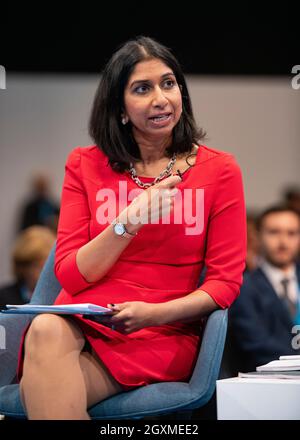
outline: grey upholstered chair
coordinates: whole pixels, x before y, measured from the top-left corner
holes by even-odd
[[[172,414],[178,418],[190,418],[193,410],[201,407],[207,403],[213,395],[220,368],[227,328],[227,310],[217,310],[208,317],[196,365],[192,376],[189,382],[161,382],[144,386],[112,396],[91,407],[88,411],[92,419],[138,419],[163,415]],[[0,314],[0,365],[0,413],[8,418],[14,418],[23,419],[27,418],[20,400],[19,386],[16,382],[16,371],[19,346],[22,332],[35,315],[11,315]],[[52,304],[61,288],[53,272],[55,247],[53,248],[44,267],[31,300],[31,304]]]

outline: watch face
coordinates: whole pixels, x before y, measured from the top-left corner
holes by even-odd
[[[121,223],[116,223],[114,227],[115,233],[118,235],[123,235],[125,231],[124,225]]]

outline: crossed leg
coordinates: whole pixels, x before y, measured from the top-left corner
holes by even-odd
[[[86,420],[90,419],[87,408],[112,395],[122,391],[121,385],[114,379],[101,361],[97,358],[95,354],[84,351],[85,339],[79,327],[70,319],[55,314],[41,314],[34,318],[25,337],[25,351],[22,377],[20,383],[20,391],[22,403],[27,413],[28,419],[50,419],[54,420],[63,419]]]

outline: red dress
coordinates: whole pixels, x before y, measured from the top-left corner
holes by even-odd
[[[245,268],[246,246],[246,214],[241,170],[232,154],[199,145],[195,164],[183,174],[183,180],[177,187],[182,195],[182,201],[187,197],[192,202],[193,210],[188,217],[183,213],[183,221],[174,220],[175,212],[183,212],[184,203],[178,203],[178,192],[175,197],[174,212],[169,223],[146,224],[130,242],[115,264],[100,281],[88,283],[79,271],[76,262],[76,254],[79,248],[99,234],[132,199],[142,190],[127,173],[118,173],[109,166],[106,155],[95,146],[77,147],[71,152],[66,162],[55,261],[55,273],[62,287],[54,304],[77,303],[94,303],[106,307],[108,303],[121,303],[127,301],[142,301],[158,303],[182,297],[196,290],[203,265],[207,268],[204,283],[197,288],[208,293],[222,309],[228,307],[238,296]],[[161,381],[189,381],[195,365],[201,340],[201,333],[204,321],[200,320],[190,323],[173,322],[163,325],[144,328],[129,334],[123,334],[104,325],[84,319],[76,314],[74,318],[96,353],[115,379],[120,383],[124,390]],[[116,195],[117,209],[108,222],[104,222],[108,198],[103,196],[108,193]],[[24,332],[20,347],[17,376],[20,381],[23,365],[23,342],[28,327]],[[134,188],[138,192],[122,206],[117,205],[122,193],[128,195]],[[151,182],[153,178],[141,177],[142,182]]]

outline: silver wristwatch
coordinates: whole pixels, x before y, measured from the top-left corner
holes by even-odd
[[[128,238],[132,238],[132,237],[137,235],[137,233],[129,233],[126,229],[125,225],[115,219],[112,223],[114,232],[116,235],[121,236]]]

